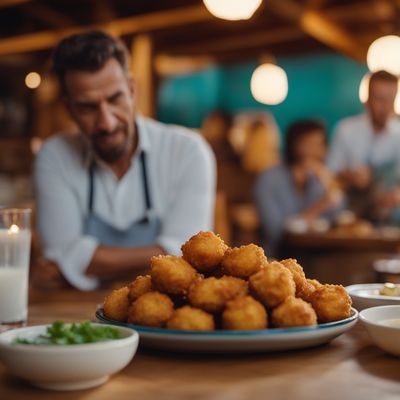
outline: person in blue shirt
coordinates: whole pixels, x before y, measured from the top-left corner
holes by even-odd
[[[343,208],[343,196],[334,179],[325,166],[325,161],[327,150],[327,139],[324,125],[317,121],[311,120],[302,120],[291,125],[286,133],[284,156],[284,162],[277,166],[266,170],[259,175],[255,184],[255,200],[265,240],[264,246],[267,256],[277,256],[286,227],[292,220],[296,219],[308,224],[319,218],[331,219]]]

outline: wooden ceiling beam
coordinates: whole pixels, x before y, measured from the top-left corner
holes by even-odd
[[[305,32],[315,39],[318,40],[328,46],[343,53],[360,62],[364,63],[366,59],[367,49],[364,45],[358,42],[344,30],[336,24],[325,17],[321,13],[314,11],[307,11],[302,16],[300,20],[300,25]]]
[[[247,48],[260,47],[265,47],[267,46],[301,38],[305,36],[303,32],[297,27],[285,27],[283,28],[277,28],[273,30],[267,30],[263,32],[256,32],[220,38],[216,39],[212,38],[205,40],[184,45],[180,45],[173,46],[169,52],[169,54],[191,55],[206,55],[212,53],[220,53]]]
[[[125,35],[151,31],[201,22],[209,21],[215,18],[201,4],[195,6],[163,11],[117,19],[109,23],[83,27],[79,26],[56,30],[52,30],[0,39],[0,55],[5,55],[42,50],[54,47],[62,38],[70,34],[85,30],[96,29],[103,29],[115,35]]]
[[[5,8],[17,6],[30,2],[32,0],[2,0],[0,3],[0,8]]]
[[[361,62],[365,62],[367,48],[356,40],[344,29],[341,26],[330,19],[320,11],[304,9],[301,5],[292,0],[280,0],[275,2],[267,2],[268,9],[283,18],[297,24],[302,28],[305,33],[324,44],[351,57],[356,60]]]
[[[28,4],[21,9],[27,16],[32,16],[38,20],[42,21],[51,26],[51,27],[64,28],[75,24],[75,21],[71,18],[52,8],[40,3],[33,4]]]

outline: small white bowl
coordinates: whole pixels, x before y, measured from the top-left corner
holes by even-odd
[[[79,390],[94,387],[106,382],[110,375],[124,368],[131,360],[135,354],[138,346],[139,336],[137,332],[132,329],[114,326],[122,334],[122,338],[95,343],[71,345],[28,345],[12,344],[16,338],[22,338],[31,339],[46,332],[47,325],[41,325],[11,330],[0,334],[0,360],[12,374],[20,378],[30,381],[33,385],[47,389],[58,390]],[[96,323],[92,325],[101,326],[105,325]]]
[[[384,287],[384,283],[374,283],[370,284],[357,284],[345,287],[352,299],[353,305],[358,311],[368,308],[373,307],[389,305],[400,305],[400,296],[392,296],[382,295],[378,292]]]
[[[381,306],[369,308],[361,311],[359,315],[361,320],[375,344],[383,350],[396,356],[400,356],[400,305],[390,305],[388,306]],[[395,325],[388,324],[388,321],[395,321],[399,322]]]

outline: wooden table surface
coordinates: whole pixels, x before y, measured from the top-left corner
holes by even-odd
[[[4,367],[0,364],[0,398],[6,400],[33,399],[83,399],[87,400],[110,399],[169,399],[173,400],[188,399],[234,400],[263,399],[314,400],[360,399],[389,400],[400,399],[400,359],[387,355],[373,345],[359,322],[352,330],[333,340],[330,344],[309,349],[275,353],[250,355],[226,355],[210,356],[153,352],[139,348],[138,352],[130,364],[106,383],[98,388],[72,392],[55,392],[38,389],[7,374]],[[96,306],[104,297],[104,292],[85,293],[69,292],[43,293],[32,296],[29,311],[29,325],[47,323],[59,319],[70,321],[93,319]]]
[[[289,245],[296,246],[307,247],[315,249],[322,248],[336,248],[342,250],[368,249],[370,251],[384,251],[395,252],[400,249],[400,236],[384,236],[378,232],[367,235],[355,235],[350,233],[346,234],[329,231],[325,233],[315,233],[311,232],[299,234],[291,233],[287,233],[285,239]]]

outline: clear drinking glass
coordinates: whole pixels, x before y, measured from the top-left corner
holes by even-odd
[[[31,239],[31,209],[5,208],[0,208],[0,332],[13,327],[24,325],[26,321],[28,312],[28,285]]]

